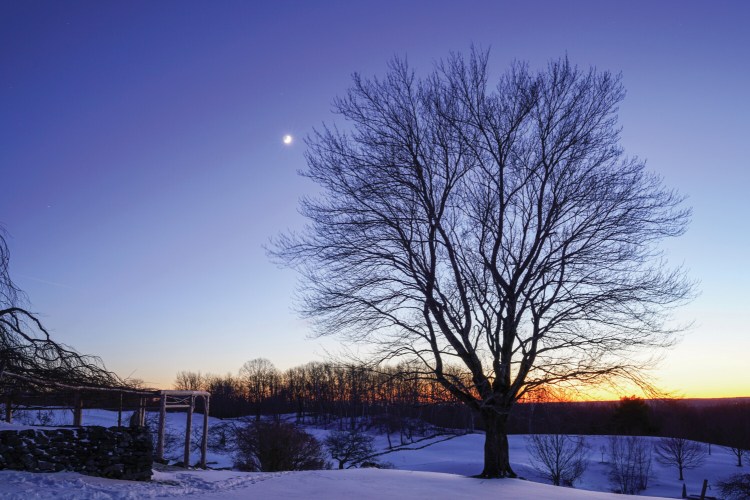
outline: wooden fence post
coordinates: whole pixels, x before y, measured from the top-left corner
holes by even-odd
[[[160,412],[158,433],[157,450],[157,460],[162,461],[164,460],[164,449],[165,431],[166,409],[167,398],[166,394],[162,393],[160,397]]]
[[[121,391],[119,394],[118,419],[118,423],[117,426],[122,428],[122,421],[123,401],[123,395]]]
[[[6,399],[5,408],[5,421],[8,423],[12,423],[12,400],[10,396],[9,395]]]
[[[82,424],[82,418],[83,402],[80,391],[76,391],[74,394],[74,418],[73,425],[79,428]]]
[[[201,445],[201,462],[200,464],[201,468],[206,469],[207,467],[206,461],[207,451],[208,431],[209,403],[209,396],[205,395],[203,397],[203,405],[204,409],[203,420],[203,429]]]
[[[139,411],[138,419],[140,428],[141,427],[145,427],[146,423],[146,399],[143,397],[140,398],[138,413]]]
[[[192,420],[195,401],[195,396],[191,394],[190,399],[190,403],[188,407],[186,423],[185,438],[184,458],[183,463],[185,468],[189,468],[190,464],[190,454],[191,434]]]

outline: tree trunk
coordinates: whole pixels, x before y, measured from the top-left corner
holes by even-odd
[[[501,414],[493,410],[487,410],[481,412],[486,434],[484,450],[484,468],[479,477],[484,478],[492,478],[517,477],[510,466],[509,457],[509,449],[506,426],[507,422],[508,414],[506,413]]]
[[[683,478],[683,467],[681,466],[678,467],[679,471],[679,480],[681,481],[685,480]]]

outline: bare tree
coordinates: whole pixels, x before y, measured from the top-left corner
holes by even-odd
[[[176,375],[175,381],[173,385],[175,390],[192,390],[196,391],[205,389],[206,377],[199,372],[185,371],[178,371]]]
[[[373,443],[374,438],[357,429],[351,429],[347,431],[334,431],[325,438],[324,443],[333,459],[337,461],[339,469],[344,469],[347,464],[351,467],[359,464],[374,453]]]
[[[318,196],[303,200],[301,210],[310,223],[302,232],[284,234],[273,243],[271,254],[303,274],[301,309],[323,334],[340,334],[354,342],[371,342],[383,360],[406,357],[420,361],[423,375],[431,377],[480,415],[486,432],[482,477],[515,476],[509,463],[506,423],[515,401],[533,389],[550,384],[577,384],[626,378],[643,384],[644,351],[670,344],[674,332],[666,325],[670,308],[686,301],[693,287],[681,270],[667,267],[657,246],[662,239],[683,234],[690,215],[681,196],[670,190],[638,160],[625,157],[619,141],[616,111],[625,93],[618,77],[606,72],[580,70],[565,60],[555,61],[538,74],[519,62],[490,86],[487,54],[473,51],[470,56],[452,55],[425,78],[417,78],[404,60],[394,60],[384,79],[367,79],[355,74],[349,94],[333,103],[347,130],[325,127],[308,139],[306,175],[321,187]],[[467,376],[453,377],[444,367],[460,362]]]
[[[655,448],[657,459],[660,463],[669,466],[676,466],[679,471],[679,481],[684,480],[683,475],[683,470],[698,467],[703,464],[706,456],[706,448],[704,444],[683,438],[673,437],[660,438]]]
[[[571,486],[584,474],[587,464],[587,454],[588,450],[584,439],[580,436],[574,437],[561,434],[531,434],[527,440],[527,447],[534,468],[545,478],[557,486],[563,485]]]
[[[629,495],[635,495],[647,488],[651,471],[652,459],[651,447],[644,438],[637,436],[610,436],[609,442],[610,470],[610,481],[614,487],[616,492]]]
[[[245,362],[239,371],[239,377],[243,382],[247,391],[248,400],[255,406],[256,414],[256,420],[260,420],[263,401],[274,394],[279,384],[280,375],[272,362],[264,358],[257,358],[252,360]]]
[[[743,464],[742,460],[748,453],[748,451],[742,448],[735,446],[727,446],[726,448],[736,457],[737,461],[737,466],[742,468]]]

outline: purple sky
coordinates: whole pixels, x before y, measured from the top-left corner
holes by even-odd
[[[320,358],[338,343],[307,340],[308,328],[292,311],[296,275],[271,265],[262,247],[274,234],[303,223],[296,211],[298,199],[314,188],[295,173],[304,166],[302,138],[321,122],[332,120],[330,101],[348,88],[351,73],[382,74],[390,57],[404,54],[418,71],[428,71],[433,61],[474,44],[491,50],[491,61],[499,73],[515,58],[539,66],[566,53],[574,63],[622,73],[628,94],[620,113],[625,151],[643,158],[673,187],[688,195],[695,217],[687,235],[669,244],[670,260],[685,263],[700,284],[701,296],[680,312],[680,318],[696,321],[681,344],[667,355],[659,374],[666,387],[687,395],[750,395],[746,374],[750,340],[747,255],[750,230],[748,151],[750,124],[750,2],[623,1],[475,2],[266,2],[10,1],[0,2],[0,222],[9,232],[12,275],[58,340],[102,357],[111,369],[166,388],[181,369],[218,373],[235,372],[245,360],[264,356],[282,368]],[[287,132],[297,139],[290,147],[281,142]]]

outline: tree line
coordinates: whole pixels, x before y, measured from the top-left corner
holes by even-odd
[[[750,449],[750,399],[683,400],[677,399],[660,399],[646,400],[636,397],[625,397],[618,401],[592,402],[548,402],[519,404],[511,416],[512,433],[545,434],[651,436],[687,439],[727,447],[737,456],[739,466]]]
[[[465,431],[484,430],[483,422],[465,405],[452,396],[437,380],[426,377],[411,363],[374,367],[366,365],[313,362],[279,371],[268,359],[258,358],[245,363],[236,374],[216,375],[190,371],[179,371],[173,387],[180,390],[205,390],[211,392],[211,414],[216,417],[228,418],[252,415],[257,421],[263,416],[295,413],[297,422],[321,425],[345,422],[352,428],[366,422],[372,425],[389,427],[390,431],[406,432],[419,421],[431,425]],[[658,436],[685,438],[738,449],[738,462],[744,458],[744,450],[750,450],[750,400],[732,399],[710,401],[678,400],[646,400],[636,397],[626,397],[617,401],[583,402],[553,400],[560,394],[549,391],[540,393],[514,407],[508,421],[508,432],[515,434],[625,435]],[[453,375],[457,380],[468,376],[453,368]]]
[[[363,364],[340,364],[328,362],[311,362],[282,371],[277,369],[268,359],[258,358],[246,362],[235,375],[204,374],[193,371],[180,371],[176,376],[174,388],[178,390],[203,390],[211,392],[211,415],[221,418],[228,418],[253,415],[258,421],[262,415],[294,413],[299,423],[306,422],[326,425],[333,421],[348,420],[351,426],[359,425],[360,420],[415,419],[443,427],[460,428],[474,428],[474,421],[471,412],[452,397],[439,382],[424,376],[417,368],[407,362],[392,366],[373,367]]]

